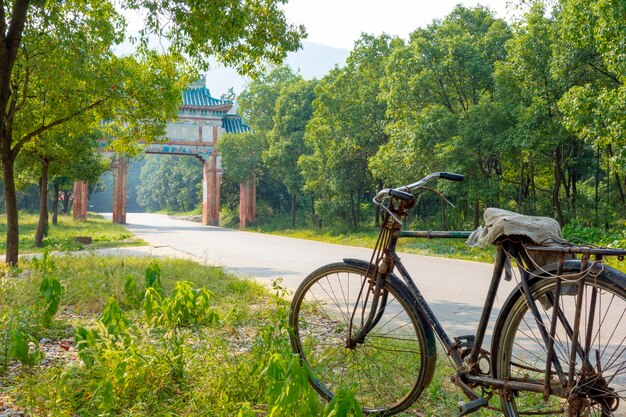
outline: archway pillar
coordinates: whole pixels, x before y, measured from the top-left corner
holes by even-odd
[[[245,227],[255,222],[256,212],[256,179],[253,174],[251,178],[248,182],[240,184],[240,223],[240,227]]]
[[[216,158],[212,157],[208,161],[203,159],[203,191],[202,214],[202,221],[204,225],[219,226],[220,201],[220,181],[222,173],[222,170],[217,168],[217,162]]]
[[[126,191],[127,181],[128,159],[123,157],[116,157],[111,163],[111,167],[114,181],[113,192],[112,215],[112,219],[113,223],[122,224],[126,224]]]
[[[83,181],[79,181],[74,183],[73,194],[73,216],[74,220],[82,221],[86,221],[87,216],[88,196],[88,183]]]

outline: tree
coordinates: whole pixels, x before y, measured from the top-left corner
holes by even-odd
[[[485,200],[485,189],[497,191],[501,168],[498,147],[494,141],[507,127],[500,124],[501,117],[491,118],[497,124],[481,123],[481,116],[490,116],[495,107],[492,102],[494,91],[494,67],[496,62],[506,57],[505,42],[512,34],[504,20],[495,18],[485,7],[468,8],[458,5],[447,17],[411,34],[408,44],[396,49],[386,63],[386,98],[388,105],[388,114],[392,120],[387,130],[391,137],[388,145],[383,147],[371,166],[377,175],[388,180],[393,178],[394,172],[401,177],[409,172],[412,178],[403,178],[405,183],[433,171],[456,170],[467,175],[462,198],[473,207],[474,222],[477,226],[480,202]]]
[[[567,129],[577,135],[580,140],[594,145],[598,154],[598,166],[601,152],[605,153],[608,165],[606,170],[607,212],[612,204],[609,193],[611,177],[613,173],[617,190],[617,207],[621,207],[622,213],[626,213],[626,199],[624,190],[626,173],[626,84],[626,21],[624,14],[626,3],[622,0],[596,0],[592,1],[564,0],[557,20],[554,73],[560,77],[578,74],[560,100],[559,108],[563,113],[563,123]],[[596,218],[598,209],[598,179],[596,174]],[[601,171],[597,165],[596,170]]]
[[[349,55],[345,67],[334,69],[316,85],[313,117],[307,127],[305,141],[312,153],[299,159],[305,180],[305,189],[317,197],[317,207],[327,219],[341,217],[351,228],[357,228],[361,221],[361,204],[367,191],[374,188],[372,175],[368,168],[368,161],[388,139],[386,126],[389,122],[386,101],[381,98],[381,80],[384,76],[384,61],[400,43],[399,39],[384,35],[380,36],[362,35]]]
[[[269,141],[268,149],[263,153],[263,160],[267,168],[284,184],[291,196],[291,228],[296,226],[296,199],[302,188],[304,182],[298,164],[298,160],[306,151],[304,140],[305,128],[312,115],[312,102],[314,98],[314,82],[301,79],[287,84],[281,89],[280,94],[276,102],[273,120],[274,126],[268,137]]]
[[[267,74],[262,75],[253,80],[240,95],[237,99],[240,114],[253,131],[259,134],[267,135],[273,128],[276,103],[283,86],[298,79],[298,76],[287,66],[275,67]]]
[[[261,173],[262,167],[262,154],[264,149],[266,149],[266,137],[252,132],[245,132],[234,134],[224,134],[218,143],[218,150],[220,153],[224,170],[228,172],[230,178],[239,183],[246,183]]]
[[[145,59],[137,60],[131,57],[118,58],[113,55],[112,47],[123,41],[125,22],[111,1],[32,2],[28,0],[3,0],[0,4],[0,155],[2,160],[7,218],[7,245],[6,262],[17,264],[19,235],[15,189],[14,166],[17,157],[25,145],[44,133],[69,121],[89,116],[121,122],[110,125],[121,140],[116,145],[127,144],[140,137],[147,140],[163,134],[165,122],[175,116],[181,89],[185,82],[180,72],[185,56],[201,67],[208,66],[208,55],[215,55],[223,63],[234,66],[242,73],[256,73],[264,62],[279,63],[287,52],[298,48],[305,29],[289,25],[279,7],[283,0],[250,0],[234,3],[183,1],[179,2],[132,0],[122,1],[122,8],[141,10],[146,14],[146,28],[141,32],[139,50]],[[148,50],[148,36],[152,33],[167,36],[171,42],[167,55],[159,55]]]
[[[25,145],[22,155],[25,159],[35,163],[35,167],[25,171],[22,163],[19,171],[21,175],[32,175],[31,171],[39,171],[39,189],[39,217],[35,240],[35,246],[41,247],[48,227],[48,179],[52,178],[55,185],[53,195],[53,224],[56,224],[56,219],[58,207],[59,187],[60,178],[65,178],[72,181],[84,181],[95,183],[99,177],[106,169],[106,165],[103,161],[102,154],[97,152],[98,146],[97,139],[101,136],[97,133],[86,135],[76,136],[71,130],[58,129],[47,132]],[[71,124],[63,126],[68,129]]]
[[[202,165],[196,158],[190,157],[159,156],[149,156],[147,162],[142,168],[140,174],[140,180],[137,190],[137,202],[145,209],[151,211],[165,210],[178,211],[189,211],[196,207],[201,201]]]
[[[270,135],[274,128],[277,101],[283,88],[301,78],[288,67],[284,66],[274,68],[267,74],[259,77],[250,83],[238,98],[239,112],[249,125],[252,131],[251,135],[254,139],[248,138],[240,140],[250,145],[249,150],[251,155],[262,157],[263,152],[267,150]],[[230,166],[225,175],[229,180],[238,180],[240,184],[245,184],[256,187],[256,183],[260,180],[267,169],[262,160],[255,160],[249,165],[248,156],[236,155],[237,150],[226,144],[224,148],[229,155],[223,155],[223,161],[227,159],[226,166]],[[237,174],[242,170],[246,172],[247,177],[241,177]],[[259,196],[266,194],[263,190],[259,190]],[[285,194],[284,189],[280,189],[281,196]],[[260,183],[267,186],[269,181]],[[233,139],[231,143],[236,143],[238,139]],[[276,191],[276,187],[271,187],[272,191]],[[242,166],[234,166],[241,163],[245,164]],[[235,172],[227,172],[233,168]]]

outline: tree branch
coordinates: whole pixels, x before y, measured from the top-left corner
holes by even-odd
[[[56,126],[63,123],[68,121],[84,113],[89,110],[98,106],[104,103],[109,98],[104,98],[96,101],[88,106],[78,110],[75,112],[65,117],[56,120],[46,125],[44,125],[32,132],[23,137],[11,150],[11,158],[15,159],[22,148],[27,143],[35,137]]]
[[[4,2],[0,2],[0,44],[5,40],[6,28],[6,17],[5,13]]]
[[[10,24],[6,37],[6,42],[9,53],[8,60],[9,66],[11,69],[16,58],[25,24],[28,8],[31,0],[15,0],[13,6]],[[4,74],[8,76],[10,73],[8,74]]]
[[[7,113],[6,120],[6,124],[12,124],[13,119],[15,115],[24,105],[26,101],[27,93],[28,86],[30,77],[30,67],[28,64],[29,59],[29,55],[25,48],[22,48],[27,64],[25,67],[25,74],[21,97],[18,95],[17,99],[13,94],[11,97],[11,101],[9,105],[9,109]],[[15,87],[17,90],[17,85]]]
[[[617,83],[617,84],[621,86],[622,82],[617,78],[613,75],[609,73],[609,72],[602,69],[598,66],[593,64],[592,62],[588,62],[588,65],[597,71],[606,76]]]

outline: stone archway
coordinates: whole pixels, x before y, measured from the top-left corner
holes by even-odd
[[[220,181],[223,171],[221,167],[221,159],[216,148],[219,137],[224,133],[239,133],[251,130],[236,113],[232,112],[233,101],[213,98],[205,85],[205,80],[201,79],[184,90],[177,120],[167,126],[167,140],[146,146],[145,152],[151,154],[181,155],[198,157],[202,162],[203,175],[202,192],[203,213],[202,222],[206,225],[219,225],[220,199]],[[114,179],[113,202],[113,223],[126,223],[126,184],[128,160],[117,154],[111,165]],[[252,185],[240,184],[240,223],[244,226],[255,219],[256,208],[256,186]],[[75,218],[86,217],[86,201],[83,213],[75,214]]]

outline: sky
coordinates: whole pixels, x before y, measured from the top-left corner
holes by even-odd
[[[481,4],[490,8],[498,17],[507,18],[507,0],[389,0],[385,1],[377,0],[290,0],[283,7],[288,20],[292,23],[305,25],[308,35],[306,41],[350,50],[355,42],[363,32],[378,35],[385,33],[398,36],[407,39],[409,34],[419,27],[425,27],[435,19],[442,19],[459,3],[469,6],[475,6]]]

